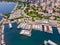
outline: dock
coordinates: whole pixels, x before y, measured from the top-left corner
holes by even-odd
[[[2,30],[1,34],[2,32],[1,39],[1,45],[6,45],[4,39],[4,25],[2,25]]]

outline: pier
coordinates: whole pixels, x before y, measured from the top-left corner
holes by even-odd
[[[1,37],[1,45],[6,45],[4,39],[4,25],[2,25]]]

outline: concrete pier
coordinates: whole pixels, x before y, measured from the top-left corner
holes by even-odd
[[[4,25],[2,25],[2,30],[1,34],[2,32],[1,39],[1,45],[6,45],[4,41]]]

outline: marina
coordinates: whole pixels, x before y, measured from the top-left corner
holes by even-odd
[[[57,43],[58,45],[59,43],[57,42],[60,42],[60,41],[59,37],[60,37],[57,33],[55,35],[54,33],[55,29],[53,29],[53,34],[49,33],[46,33],[42,31],[36,30],[31,30],[33,32],[30,32],[30,30],[25,30],[19,28],[18,30],[17,27],[18,26],[17,23],[12,23],[13,28],[11,30],[8,26],[8,24],[5,25],[5,43],[7,43],[9,45],[18,45],[16,44],[21,45],[28,45],[26,44],[31,45],[36,45],[43,44],[43,41],[49,39]],[[9,38],[6,37],[7,35],[8,37]],[[12,43],[13,41],[14,41],[14,43]],[[33,40],[35,39],[36,41]],[[15,41],[13,40],[17,40],[16,41]],[[28,35],[27,33],[28,31]],[[39,36],[39,40],[38,38]],[[58,38],[59,40],[57,40]],[[56,29],[56,31],[57,31],[57,30]],[[29,34],[30,34],[30,35],[29,36]],[[24,37],[24,35],[25,35],[25,36]],[[58,36],[57,37],[57,35],[58,35]],[[30,37],[27,37],[28,36]],[[45,37],[44,38],[44,36],[45,36]],[[11,37],[11,38],[10,39],[10,37]],[[17,39],[16,38],[17,36]],[[36,37],[37,38],[35,38],[35,37]],[[41,39],[42,38],[44,39]],[[21,41],[21,39],[22,39],[22,40]],[[31,39],[32,39],[32,40],[31,41]],[[29,42],[29,40],[30,40],[30,41]],[[11,41],[11,40],[12,40],[12,41]]]

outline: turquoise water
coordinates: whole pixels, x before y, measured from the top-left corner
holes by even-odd
[[[4,29],[5,33],[4,32],[5,36],[5,41],[7,45],[43,45],[44,40],[48,40],[49,39],[55,42],[59,45],[60,45],[60,36],[57,31],[57,30],[58,29],[53,27],[53,32],[55,33],[51,34],[47,33],[38,31],[37,30],[33,30],[32,32],[32,36],[30,37],[20,35],[19,33],[21,30],[22,29],[17,29],[17,23],[13,23],[12,26],[13,24],[13,28],[11,29],[10,30],[8,24],[5,24],[5,31]]]
[[[0,13],[3,14],[11,13],[11,12],[15,6],[15,3],[11,2],[0,2]]]

